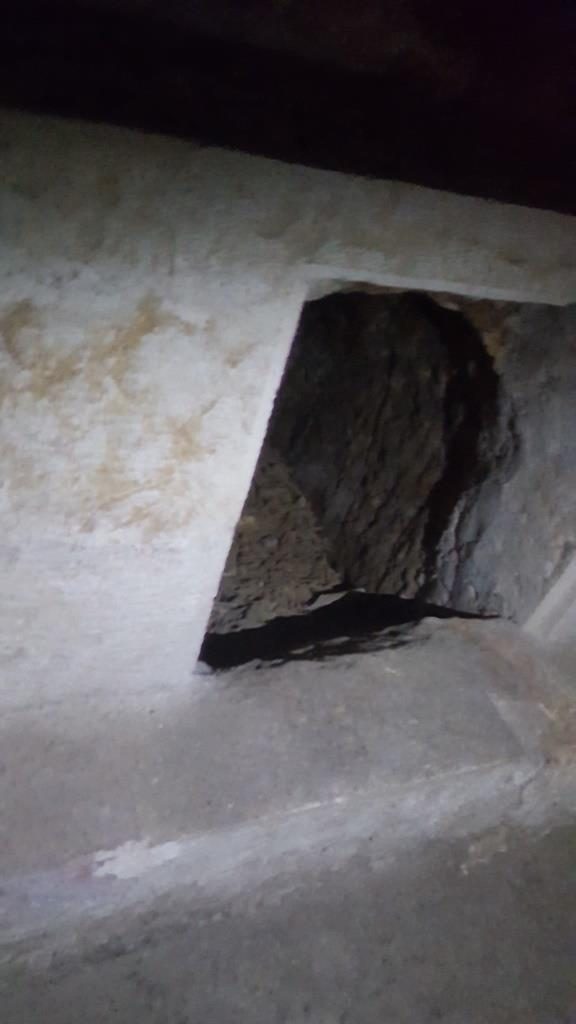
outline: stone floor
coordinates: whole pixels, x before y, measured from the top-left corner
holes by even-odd
[[[184,1024],[200,1022],[269,1024],[273,1022],[411,1022],[449,1022],[453,1024],[571,1024],[576,1018],[576,826],[530,829],[499,826],[471,836],[412,842],[395,858],[377,837],[365,837],[343,863],[335,863],[326,851],[308,864],[294,863],[261,884],[223,898],[164,898],[139,917],[125,918],[104,934],[77,941],[75,950],[55,955],[47,966],[15,964],[3,979],[2,1020],[7,1024],[100,1024],[106,1020],[126,1024]]]
[[[191,741],[177,826],[88,858],[85,854],[62,866],[11,873],[4,883],[1,938],[0,1013],[1,1024],[201,1024],[434,1024],[574,1024],[576,1020],[576,704],[567,678],[549,668],[536,647],[510,624],[496,622],[424,620],[402,645],[362,654],[265,666],[253,664],[202,679],[206,689],[188,723]]]

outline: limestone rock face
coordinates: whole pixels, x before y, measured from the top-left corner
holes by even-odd
[[[443,308],[423,295],[365,295],[358,293],[331,297],[310,306],[305,311],[271,426],[272,443],[283,453],[332,544],[334,561],[348,579],[372,592],[396,593],[408,597],[429,593],[438,575],[437,551],[463,496],[474,490],[512,454],[513,444],[501,421],[502,396],[498,376],[477,332],[460,312]]]
[[[276,616],[290,615],[301,610],[314,596],[315,592],[330,588],[340,581],[340,576],[330,565],[328,559],[329,545],[320,530],[307,500],[295,484],[285,461],[267,443],[261,454],[250,492],[236,530],[235,538],[212,613],[210,629],[220,632],[256,626]]]

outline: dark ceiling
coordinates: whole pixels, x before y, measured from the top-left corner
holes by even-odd
[[[38,0],[13,0],[2,16],[1,102],[23,108],[78,116],[159,131],[311,165],[415,182],[435,187],[576,213],[576,0],[483,0],[205,0],[67,0],[66,4]]]

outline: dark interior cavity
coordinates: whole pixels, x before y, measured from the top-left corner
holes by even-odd
[[[254,661],[282,663],[286,661],[303,660],[322,661],[330,657],[371,652],[415,642],[411,629],[426,617],[474,619],[487,617],[457,611],[422,601],[401,598],[393,595],[372,594],[354,589],[343,594],[335,593],[329,603],[300,614],[277,617],[259,626],[227,632],[208,632],[204,640],[200,659],[214,669],[227,669]]]
[[[372,295],[353,293],[332,296],[306,306],[269,430],[270,444],[284,461],[308,502],[329,545],[331,563],[348,585],[373,592],[437,598],[438,556],[440,544],[462,499],[478,488],[505,453],[506,439],[500,436],[500,386],[492,361],[477,331],[461,312],[444,308],[423,294]]]
[[[419,293],[357,292],[334,294],[305,305],[258,464],[213,609],[210,634],[253,630],[245,640],[273,651],[275,643],[295,645],[317,627],[323,639],[335,631],[359,632],[362,617],[391,625],[424,617],[426,601],[447,612],[450,607],[472,614],[488,614],[502,610],[464,581],[466,564],[488,524],[491,501],[514,466],[518,446],[512,410],[482,333],[455,301]],[[364,590],[363,604],[342,603],[342,595]],[[223,642],[216,637],[203,651],[220,649]],[[386,595],[386,609],[381,600],[367,604],[373,595]]]
[[[576,163],[572,77],[576,51],[576,11],[568,0],[513,5],[488,0],[441,4],[423,0],[365,0],[357,4],[336,0],[168,0],[161,4],[140,0],[27,0],[3,6],[0,82],[4,104],[175,135],[292,162],[385,179],[411,181],[423,186],[576,213],[573,182]]]
[[[430,614],[498,615],[522,623],[530,616],[576,552],[573,499],[576,477],[574,413],[576,306],[570,309],[455,296],[366,288],[306,303],[215,604],[201,659],[216,665],[232,664],[234,658],[295,656],[299,650],[341,650],[344,637],[362,647],[373,642],[375,632],[399,628]]]

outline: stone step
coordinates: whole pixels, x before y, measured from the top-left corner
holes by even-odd
[[[270,1024],[397,1024],[568,1024],[576,1006],[576,886],[573,873],[576,827],[573,702],[552,681],[537,649],[510,624],[428,620],[406,634],[396,634],[378,651],[241,669],[195,679],[195,689],[177,715],[169,700],[152,709],[127,701],[122,714],[107,715],[101,702],[79,720],[79,709],[55,705],[39,751],[29,715],[19,717],[20,738],[30,729],[20,766],[43,755],[31,787],[29,775],[20,780],[21,820],[31,836],[27,864],[13,862],[2,878],[0,933],[0,1020],[5,1024],[94,1024],[186,1024],[190,1022]]]
[[[110,853],[90,879],[67,879],[54,873],[27,895],[46,911],[43,930],[23,934],[26,911],[9,890],[20,935],[4,926],[0,979],[0,1016],[4,1024],[102,1024],[182,1024],[190,1022],[272,1024],[322,1022],[492,1024],[567,1024],[576,1005],[575,939],[576,891],[573,868],[576,845],[576,782],[573,768],[535,767],[525,760],[351,795],[314,807],[145,851],[136,844]],[[59,906],[59,918],[50,922],[50,901]]]
[[[250,665],[227,673],[195,677],[189,693],[130,694],[126,699],[76,698],[3,716],[0,741],[4,770],[1,780],[2,820],[8,824],[0,851],[0,876],[28,875],[134,842],[152,845],[297,811],[300,807],[337,800],[340,795],[516,760],[529,754],[538,760],[543,742],[554,731],[557,701],[533,652],[506,623],[427,620],[407,635],[392,636],[392,645],[371,653],[335,656],[319,661],[292,661],[275,667]]]
[[[135,707],[132,700],[108,715],[106,706],[55,706],[42,717],[43,734],[34,730],[32,713],[2,724],[12,749],[4,799],[5,819],[14,825],[3,846],[4,935],[13,937],[56,922],[69,911],[107,912],[105,878],[130,884],[113,890],[122,902],[138,879],[166,863],[195,864],[201,850],[199,880],[221,842],[232,850],[262,827],[285,839],[300,824],[306,834],[324,814],[349,814],[356,806],[396,813],[398,806],[416,806],[427,785],[440,785],[431,814],[438,814],[443,800],[493,772],[521,786],[544,764],[572,758],[575,710],[565,696],[552,685],[531,643],[507,623],[427,621],[405,635],[387,637],[395,645],[367,653],[262,667],[254,666],[199,679],[186,705],[174,708],[170,701]],[[273,858],[276,847],[267,840],[266,856]],[[423,809],[417,813],[419,828],[426,819]]]

